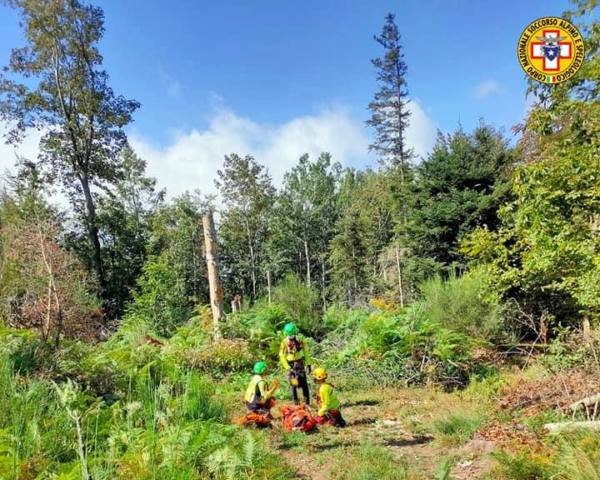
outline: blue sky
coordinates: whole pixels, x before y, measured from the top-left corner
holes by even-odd
[[[559,16],[568,6],[567,0],[513,1],[422,0],[418,1],[315,0],[293,1],[271,0],[178,1],[106,0],[98,2],[106,13],[106,33],[101,46],[114,90],[143,103],[129,131],[135,148],[149,161],[149,170],[173,193],[198,186],[207,190],[224,152],[252,153],[267,165],[276,178],[305,150],[315,155],[320,149],[330,149],[342,163],[358,166],[375,163],[365,150],[371,134],[363,125],[368,115],[366,108],[376,87],[370,59],[382,52],[372,37],[380,31],[386,12],[396,13],[408,65],[408,87],[414,102],[414,123],[409,138],[418,152],[424,155],[434,139],[435,128],[451,132],[459,122],[469,130],[482,118],[507,130],[521,120],[526,109],[525,80],[516,58],[516,43],[523,28],[534,19],[546,15]],[[0,64],[6,64],[11,47],[23,44],[15,13],[4,6],[0,7]],[[2,146],[0,162],[6,166],[7,150]],[[35,138],[27,151],[34,151]]]

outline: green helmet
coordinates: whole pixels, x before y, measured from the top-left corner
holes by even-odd
[[[283,329],[283,333],[287,336],[292,336],[296,334],[297,334],[298,330],[297,326],[294,323],[290,322],[285,325]]]
[[[266,362],[262,361],[259,361],[255,363],[253,370],[255,374],[263,374],[267,367]]]

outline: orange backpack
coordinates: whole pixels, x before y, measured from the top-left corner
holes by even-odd
[[[310,413],[302,406],[286,406],[281,409],[284,429],[289,432],[296,431],[301,431],[306,433],[311,432],[316,428],[316,423]]]

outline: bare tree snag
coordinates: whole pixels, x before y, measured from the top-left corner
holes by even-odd
[[[223,301],[223,293],[220,279],[218,266],[217,243],[216,233],[214,225],[213,214],[212,210],[208,210],[203,216],[203,223],[205,250],[205,254],[209,283],[210,299],[213,317],[213,336],[215,339],[220,338],[221,335],[219,322],[224,318]]]
[[[583,336],[584,340],[586,343],[590,343],[591,339],[591,326],[589,318],[587,316],[583,318],[582,324]]]

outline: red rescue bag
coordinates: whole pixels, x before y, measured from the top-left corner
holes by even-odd
[[[289,432],[296,431],[301,431],[307,433],[314,431],[316,427],[316,423],[310,413],[302,406],[288,406],[281,408],[284,429]]]

